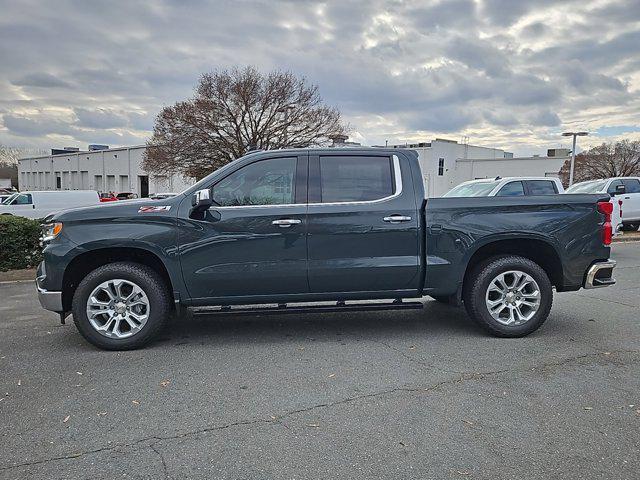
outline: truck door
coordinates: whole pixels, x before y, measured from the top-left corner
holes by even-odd
[[[640,180],[627,178],[622,180],[622,182],[625,187],[625,194],[622,196],[623,200],[623,216],[636,221],[640,219]]]
[[[419,262],[417,205],[408,161],[403,157],[384,153],[366,152],[349,154],[342,150],[309,156],[308,251],[309,285],[312,293],[345,292],[378,292],[417,289],[419,280],[418,269]]]
[[[17,216],[21,216],[29,218],[37,218],[36,212],[33,211],[36,207],[32,194],[25,193],[21,193],[15,197],[10,205],[6,210],[6,212]]]
[[[211,303],[217,298],[224,303],[236,298],[238,303],[244,300],[248,302],[262,299],[266,302],[281,295],[308,292],[307,274],[306,213],[307,154],[301,155],[280,153],[261,157],[232,171],[212,185],[212,198],[218,205],[213,205],[202,219],[189,218],[191,199],[187,198],[181,204],[179,217],[183,223],[179,229],[180,258],[184,279],[190,295],[196,302]]]

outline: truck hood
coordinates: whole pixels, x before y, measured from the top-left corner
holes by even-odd
[[[171,198],[158,200],[144,199],[107,202],[92,206],[74,208],[70,209],[66,209],[50,214],[44,219],[45,223],[54,222],[85,221],[142,215],[159,215],[163,216],[174,215],[180,202],[184,197],[182,194]]]

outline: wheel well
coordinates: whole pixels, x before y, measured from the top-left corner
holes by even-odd
[[[69,264],[65,270],[63,278],[63,307],[65,311],[70,311],[73,296],[78,285],[86,275],[95,269],[103,265],[115,262],[126,261],[138,263],[149,267],[156,271],[164,281],[170,295],[173,299],[173,291],[170,277],[163,263],[157,255],[146,250],[137,248],[121,247],[119,248],[106,248],[88,251],[75,257]]]
[[[465,273],[465,284],[468,275],[478,263],[492,256],[509,254],[521,256],[527,258],[536,263],[545,270],[552,284],[558,290],[562,290],[563,284],[563,273],[561,260],[554,247],[545,241],[533,239],[511,239],[509,240],[501,240],[490,243],[481,247],[473,254],[468,263]]]

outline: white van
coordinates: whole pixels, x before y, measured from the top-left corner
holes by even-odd
[[[87,190],[71,190],[69,191],[32,191],[16,192],[6,199],[0,205],[0,215],[15,215],[33,219],[42,218],[53,212],[84,206],[99,205],[99,196],[97,191]]]

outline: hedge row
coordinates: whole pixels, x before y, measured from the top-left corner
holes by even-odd
[[[42,258],[40,242],[41,229],[39,220],[35,220],[9,215],[0,215],[0,271],[6,271],[14,269],[23,269],[36,267]]]

